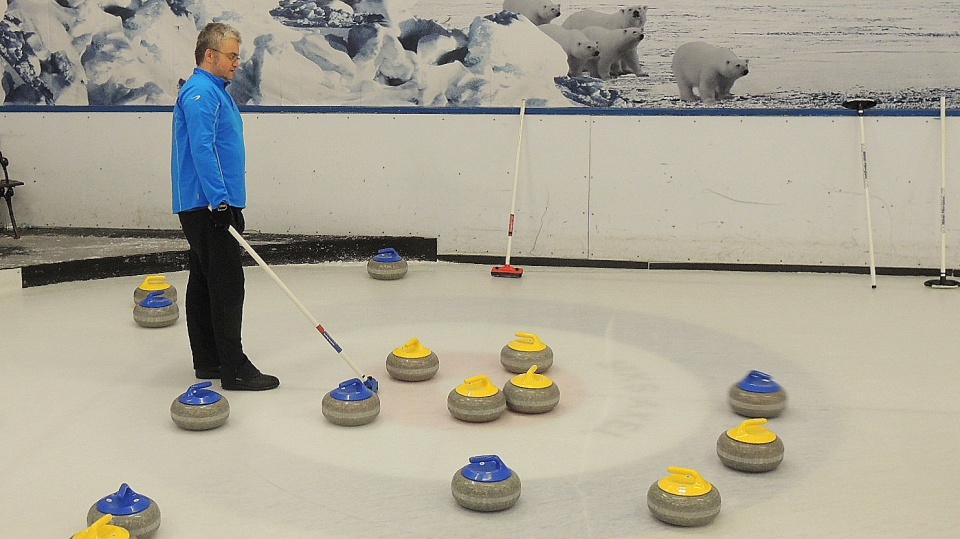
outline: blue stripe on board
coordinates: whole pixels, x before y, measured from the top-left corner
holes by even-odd
[[[773,108],[769,109],[711,108],[668,109],[660,108],[610,108],[560,107],[526,108],[526,114],[549,116],[696,116],[701,117],[724,116],[757,117],[819,117],[856,116],[856,112],[841,108],[835,109],[793,109]],[[241,112],[252,114],[353,114],[428,115],[515,115],[520,107],[425,107],[403,106],[380,107],[370,106],[239,106]],[[172,113],[173,106],[77,106],[55,105],[1,105],[0,113]],[[873,109],[864,116],[903,117],[939,117],[939,108],[925,109]],[[947,110],[948,116],[960,116],[960,109]]]

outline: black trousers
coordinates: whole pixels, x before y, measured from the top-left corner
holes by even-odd
[[[259,372],[243,352],[241,338],[242,317],[244,298],[244,277],[240,246],[227,230],[214,226],[209,210],[203,209],[178,213],[183,231],[189,244],[189,274],[185,300],[185,315],[194,368],[204,370],[220,368],[222,379],[251,377]],[[237,231],[242,231],[243,217],[238,215]]]

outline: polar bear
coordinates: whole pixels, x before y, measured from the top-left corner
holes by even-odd
[[[572,14],[561,24],[565,29],[582,29],[592,26],[598,26],[612,30],[617,29],[635,27],[643,29],[647,18],[647,6],[635,5],[637,6],[624,7],[613,13],[602,13],[591,10],[583,10]]]
[[[504,0],[503,7],[504,10],[523,15],[536,25],[540,25],[549,23],[560,15],[560,7],[556,4],[543,0]]]
[[[681,99],[685,101],[694,101],[701,100],[706,104],[715,104],[717,100],[733,97],[730,91],[735,81],[749,73],[748,60],[741,60],[731,49],[718,47],[702,42],[691,42],[679,46],[673,57],[672,67]],[[692,92],[694,87],[698,89],[699,97]]]
[[[568,70],[567,77],[580,77],[584,69],[586,60],[600,56],[600,47],[598,41],[589,39],[581,30],[568,30],[559,25],[551,24],[545,24],[537,27],[559,44],[567,55]]]
[[[639,28],[628,28],[611,30],[595,26],[591,26],[582,30],[587,37],[598,41],[600,48],[600,54],[594,59],[588,60],[586,66],[590,72],[591,76],[606,80],[611,78],[611,68],[619,63],[623,64],[625,69],[638,76],[648,76],[641,68],[636,50],[639,43],[644,37],[643,31]]]

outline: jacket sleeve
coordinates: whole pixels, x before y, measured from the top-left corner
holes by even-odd
[[[216,92],[209,88],[200,87],[189,94],[182,96],[181,103],[188,131],[190,148],[202,191],[207,200],[214,206],[227,199],[227,192],[221,159],[217,146],[218,123],[221,119],[221,102]]]

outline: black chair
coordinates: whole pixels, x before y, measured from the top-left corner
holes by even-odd
[[[14,238],[19,239],[20,237],[12,206],[12,199],[15,187],[24,185],[23,182],[11,180],[8,175],[7,167],[10,161],[0,153],[0,166],[3,170],[3,178],[0,182],[0,198],[5,198],[14,234]]]

